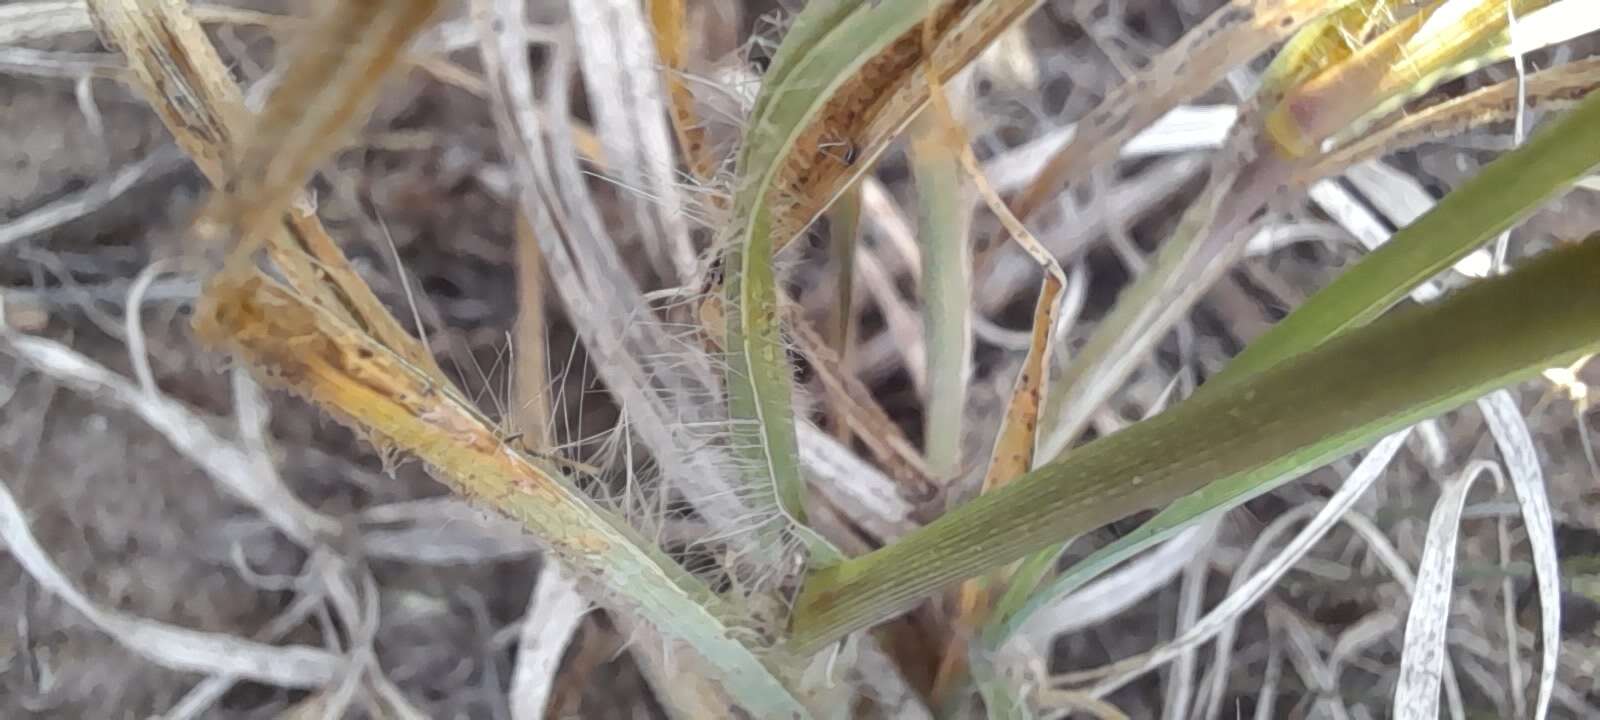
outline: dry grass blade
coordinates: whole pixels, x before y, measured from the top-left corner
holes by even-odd
[[[241,251],[249,252],[270,223],[277,222],[293,197],[298,194],[313,170],[345,142],[354,125],[375,101],[381,82],[396,63],[407,44],[434,15],[440,0],[354,0],[326,5],[308,31],[286,50],[293,59],[261,110],[242,135],[237,155],[227,167],[230,177],[213,218],[237,229],[243,242]]]
[[[128,615],[97,604],[81,593],[52,561],[29,530],[26,517],[5,484],[0,481],[0,537],[12,555],[37,583],[62,599],[129,650],[139,654],[164,667],[180,671],[234,675],[267,684],[293,688],[314,688],[324,686],[338,677],[343,661],[325,650],[303,646],[277,647],[219,634],[191,630]]]
[[[107,178],[83,190],[37,208],[19,217],[0,223],[0,248],[29,237],[41,234],[99,209],[142,181],[165,173],[180,166],[183,157],[175,148],[167,146],[124,168]]]
[[[569,6],[577,42],[579,67],[584,77],[588,100],[610,169],[630,196],[624,201],[632,207],[644,239],[645,247],[662,276],[686,283],[696,275],[696,258],[675,177],[675,165],[668,123],[662,116],[663,94],[649,27],[637,0],[573,0]]]
[[[201,717],[225,694],[236,684],[239,678],[227,675],[214,675],[195,686],[162,716],[163,720],[186,720]],[[301,594],[263,628],[256,636],[258,641],[269,642],[278,640],[298,627],[324,602],[323,589],[317,588],[311,592]]]
[[[121,77],[123,68],[103,53],[78,53],[36,50],[25,48],[0,47],[0,72],[10,75],[79,80],[84,81],[97,78],[117,79]]]
[[[1162,154],[1215,149],[1223,144],[1239,116],[1238,107],[1231,105],[1179,105],[1127,140],[1118,150],[1118,159],[1133,159]],[[1063,150],[1077,137],[1079,123],[1073,123],[997,155],[986,163],[985,168],[988,179],[998,191],[1006,193],[1020,190],[1038,176],[1052,157]]]
[[[88,0],[89,16],[103,43],[127,57],[130,68],[153,109],[173,133],[175,139],[206,176],[219,187],[226,182],[230,158],[249,115],[240,92],[227,73],[224,63],[184,4],[175,0]]]
[[[932,492],[933,482],[930,471],[916,448],[860,379],[853,374],[804,316],[799,305],[786,303],[786,315],[798,349],[837,408],[840,422],[854,434],[895,481],[912,497],[922,497]]]
[[[667,91],[669,115],[679,144],[679,148],[693,177],[702,182],[711,180],[718,164],[707,142],[705,129],[696,109],[696,100],[687,80],[689,67],[688,44],[685,9],[685,0],[647,0],[652,32],[663,69],[662,75]]]
[[[338,535],[339,522],[305,505],[271,473],[263,473],[259,459],[209,430],[218,421],[203,417],[170,398],[149,391],[59,343],[0,329],[0,349],[73,389],[133,411],[232,494],[258,509],[282,532],[305,547],[314,547],[323,539]]]
[[[514,520],[489,513],[460,499],[444,496],[422,500],[390,503],[369,508],[361,513],[361,550],[368,557],[403,561],[414,564],[467,565],[478,563],[514,561],[534,556],[540,547],[524,526]]]
[[[1117,88],[1078,124],[1078,131],[1070,143],[1049,159],[1038,175],[1011,203],[1012,212],[1025,220],[1039,210],[1050,197],[1100,163],[1114,158],[1124,143],[1179,104],[1209,89],[1230,69],[1257,56],[1285,38],[1305,23],[1352,1],[1345,0],[1236,0],[1215,12],[1137,75]]]
[[[14,2],[0,9],[0,44],[11,44],[46,39],[72,33],[93,31],[98,24],[95,15],[101,11],[82,0],[50,0],[34,2]],[[185,10],[201,22],[257,25],[283,30],[296,28],[300,23],[297,19],[273,14],[214,4],[186,3]]]
[[[564,575],[558,563],[548,558],[542,565],[520,629],[508,701],[513,720],[535,720],[543,718],[565,651],[589,606],[572,581]],[[518,212],[515,222],[517,233],[518,314],[515,327],[514,394],[513,422],[526,443],[541,449],[555,446],[549,422],[551,415],[547,353],[543,259],[530,224]]]
[[[1416,588],[1407,620],[1399,680],[1395,692],[1393,710],[1395,717],[1410,720],[1439,717],[1440,684],[1447,658],[1446,635],[1455,569],[1455,557],[1461,515],[1468,492],[1477,479],[1486,474],[1492,475],[1498,484],[1504,484],[1499,466],[1486,461],[1476,461],[1463,470],[1459,477],[1446,484],[1430,518],[1423,555],[1419,563]]]
[[[1064,286],[1057,266],[1054,273],[1047,273],[1034,312],[1029,347],[1013,389],[983,484],[983,491],[987,492],[1032,469],[1034,462],[1034,440],[1044,393],[1047,386],[1054,322],[1059,306],[1060,295]]]
[[[1184,720],[1191,717],[1191,705],[1196,701],[1195,692],[1198,648],[1191,647],[1182,651],[1165,679],[1165,693],[1163,716],[1164,720]],[[1197,562],[1185,568],[1180,583],[1176,630],[1181,633],[1192,629],[1198,620],[1205,593],[1207,576],[1210,572],[1210,553],[1204,553]]]
[[[1218,522],[1207,522],[1187,529],[1159,547],[1133,560],[1034,614],[1012,639],[1013,647],[1048,648],[1058,636],[1098,625],[1143,600],[1168,582],[1199,555],[1202,546],[1212,543],[1216,537]]]
[[[1556,542],[1550,505],[1540,460],[1525,420],[1510,393],[1501,391],[1480,400],[1478,405],[1500,450],[1525,523],[1535,571],[1541,618],[1540,646],[1542,650],[1534,717],[1540,720],[1548,716],[1562,641],[1561,633],[1560,575]]]
[[[856,343],[855,273],[857,246],[861,233],[864,183],[858,182],[840,198],[830,210],[828,239],[834,289],[831,312],[825,317],[820,331],[825,347],[831,349],[840,367],[849,367],[853,348]],[[829,401],[833,408],[833,434],[843,442],[848,442],[853,435],[846,417],[853,400],[849,395],[834,391],[829,394]]]
[[[514,390],[516,400],[513,412],[516,432],[523,433],[535,448],[555,447],[554,434],[550,425],[552,405],[549,389],[551,382],[548,366],[547,324],[545,314],[545,285],[547,281],[542,253],[529,221],[519,211],[515,215],[518,310],[514,333]]]
[[[216,188],[227,186],[238,142],[250,118],[238,87],[232,81],[226,67],[185,4],[176,0],[89,0],[89,15],[104,43],[125,55],[141,90],[176,140]],[[313,214],[297,206],[288,210],[286,221],[267,238],[274,259],[294,287],[321,305],[355,322],[444,385],[448,382],[426,349],[401,328],[359,276]]]
[[[846,446],[811,425],[801,425],[798,435],[801,461],[815,480],[813,489],[841,511],[853,522],[875,537],[889,542],[919,526],[914,517],[916,508],[897,491],[897,482],[859,458]]]
[[[1327,177],[1362,161],[1428,142],[1445,139],[1473,128],[1513,121],[1518,111],[1519,79],[1514,78],[1405,113],[1363,135],[1354,142],[1334,150],[1300,173],[1296,180],[1302,184],[1313,178]],[[1586,58],[1527,75],[1520,91],[1529,111],[1562,111],[1570,108],[1600,86],[1600,58]]]
[[[1261,600],[1302,557],[1343,517],[1382,474],[1394,456],[1403,445],[1408,430],[1386,437],[1373,447],[1339,489],[1296,536],[1246,581],[1231,589],[1227,597],[1184,633],[1150,653],[1116,664],[1113,677],[1097,685],[1094,690],[1095,697],[1102,697],[1143,674],[1181,656],[1221,633],[1230,632],[1239,617]],[[1274,533],[1287,529],[1288,521],[1274,524]],[[1271,547],[1272,543],[1259,543],[1254,549]]]
[[[540,720],[546,716],[546,706],[555,677],[568,643],[588,609],[588,603],[579,596],[571,580],[565,577],[556,563],[547,561],[541,569],[519,635],[516,665],[511,679],[510,707],[513,720]]]
[[[81,30],[88,29],[88,17],[82,0],[54,0],[46,2],[19,2],[0,8],[0,44],[11,44]]]

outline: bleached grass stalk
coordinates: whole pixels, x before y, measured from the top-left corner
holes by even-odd
[[[439,497],[384,504],[365,509],[359,515],[363,553],[369,557],[402,560],[415,564],[444,565],[469,565],[487,562],[508,561],[534,555],[540,546],[520,523],[476,507],[459,498]]]
[[[1285,39],[1305,23],[1342,8],[1355,0],[1284,0],[1268,3],[1251,0],[1234,0],[1208,16],[1182,38],[1151,61],[1149,65],[1105,97],[1086,117],[1079,133],[1050,158],[1012,203],[1012,210],[1026,220],[1063,188],[1086,176],[1090,170],[1115,157],[1126,141],[1178,106],[1219,83],[1230,69],[1254,58]]]
[[[1561,631],[1560,572],[1551,511],[1539,458],[1522,413],[1509,393],[1501,391],[1481,399],[1478,404],[1505,462],[1506,475],[1511,482],[1526,529],[1533,561],[1541,615],[1540,641],[1541,653],[1534,711],[1535,720],[1542,720],[1548,716],[1562,642]],[[1514,671],[1518,665],[1514,650],[1508,657],[1508,663]],[[1520,686],[1520,676],[1513,679]]]
[[[1188,630],[1155,651],[1142,657],[1126,671],[1094,688],[1095,696],[1102,697],[1143,674],[1177,658],[1232,626],[1242,614],[1252,607],[1311,549],[1368,490],[1404,443],[1406,431],[1387,436],[1370,450],[1356,469],[1335,494],[1282,550],[1245,582],[1232,589],[1228,596]],[[1265,549],[1259,543],[1256,548]]]
[[[347,715],[348,709],[356,700],[364,679],[369,673],[380,675],[373,646],[380,622],[378,592],[375,581],[368,571],[350,573],[347,565],[334,557],[314,565],[311,574],[328,589],[329,604],[348,633],[347,663],[339,678],[322,692],[319,700],[324,717],[337,717]],[[356,591],[355,579],[360,580],[361,590]]]
[[[630,315],[649,309],[609,238],[585,189],[585,176],[572,154],[562,150],[566,135],[560,126],[546,129],[536,97],[526,49],[530,41],[523,4],[498,0],[477,0],[474,4],[492,97],[491,111],[519,182],[516,189],[518,204],[542,250],[545,265],[564,304],[588,318],[576,328],[607,387],[628,411],[632,426],[665,469],[668,479],[720,532],[745,526],[752,511],[723,467],[714,461],[715,449],[700,453],[691,450],[698,440],[685,436],[686,426],[702,418],[694,407],[677,407],[653,390],[652,381],[682,383],[684,393],[695,396],[696,379],[675,374],[652,377],[643,360],[668,356],[668,343],[654,334],[649,323],[630,322]],[[563,110],[547,116],[558,123],[565,117],[564,69],[549,74],[556,85],[545,94]],[[769,548],[757,547],[755,559],[761,566],[777,563]],[[568,59],[564,43],[557,43],[553,55],[558,67]],[[690,369],[706,358],[681,358]]]
[[[1278,687],[1281,681],[1283,661],[1283,654],[1281,643],[1277,641],[1276,634],[1269,634],[1268,658],[1262,678],[1261,687],[1256,696],[1255,720],[1272,720],[1276,702]]]
[[[1022,644],[1035,649],[1049,648],[1057,636],[1096,626],[1139,603],[1169,582],[1200,555],[1203,546],[1214,541],[1220,524],[1214,519],[1188,528],[1157,548],[1134,559],[1075,592],[1062,597],[1059,601],[1034,613],[1012,638],[1011,645],[1021,651]]]
[[[1552,521],[1541,468],[1526,423],[1509,391],[1496,391],[1477,402],[1504,457],[1523,514],[1534,559],[1541,610],[1541,637],[1544,642],[1535,714],[1541,719],[1548,713],[1555,677],[1556,657],[1560,649],[1559,616],[1559,573]],[[1367,189],[1366,195],[1398,226],[1407,226],[1431,210],[1435,203],[1412,179],[1381,163],[1369,162],[1352,167],[1345,175],[1356,185]],[[1470,277],[1484,277],[1504,260],[1498,244],[1507,236],[1501,233],[1493,256],[1485,249],[1476,250],[1454,263],[1455,270]],[[1434,282],[1424,282],[1414,289],[1411,297],[1426,302],[1442,294]],[[1516,81],[1517,103],[1514,113],[1520,123],[1525,102],[1525,79],[1519,74]],[[1389,240],[1389,234],[1380,230],[1377,235],[1357,234],[1372,251]],[[1508,664],[1514,671],[1518,664],[1514,653],[1508,657]],[[1338,189],[1319,183],[1326,194]],[[1521,697],[1520,684],[1514,692]]]
[[[183,154],[169,144],[159,148],[139,160],[124,167],[84,189],[67,195],[0,224],[0,248],[43,233],[96,211],[148,178],[161,175],[179,167],[183,161]]]
[[[509,701],[513,720],[541,720],[546,716],[548,701],[561,660],[569,642],[590,607],[570,580],[562,573],[558,564],[547,560],[541,568],[527,612],[522,621],[517,643],[516,664],[512,674]]]
[[[186,720],[201,717],[235,685],[242,679],[236,675],[214,674],[195,686],[161,716],[162,720]],[[325,599],[325,588],[313,583],[294,598],[290,605],[277,615],[257,634],[256,642],[273,643],[303,624],[305,620],[320,608]]]
[[[1169,720],[1185,720],[1191,717],[1191,707],[1196,702],[1195,693],[1198,647],[1189,647],[1182,651],[1164,679],[1165,689],[1165,701],[1163,705],[1163,717]],[[1210,571],[1210,552],[1204,549],[1195,561],[1184,569],[1179,590],[1179,602],[1176,630],[1181,634],[1193,628],[1199,618],[1203,603],[1207,577]]]
[[[1328,663],[1323,657],[1319,647],[1325,643],[1325,636],[1280,600],[1267,603],[1267,614],[1270,623],[1281,629],[1286,640],[1287,655],[1291,665],[1299,676],[1301,685],[1311,694],[1310,712],[1319,717],[1326,717],[1338,720],[1350,720],[1349,709],[1330,681],[1331,673]]]
[[[1167,154],[1215,149],[1221,146],[1239,116],[1236,105],[1178,105],[1119,146],[1117,158],[1128,160]],[[998,192],[1012,192],[1021,188],[1031,179],[1038,176],[1051,155],[1067,146],[1076,136],[1078,123],[1070,123],[996,155],[985,163],[985,172]]]
[[[860,179],[864,221],[885,249],[885,267],[909,276],[919,284],[922,268],[921,252],[911,220],[881,180],[868,174]]]
[[[1446,485],[1430,517],[1423,557],[1419,564],[1417,583],[1407,621],[1399,681],[1396,687],[1392,709],[1395,717],[1405,720],[1433,719],[1439,716],[1440,683],[1447,658],[1446,633],[1454,581],[1456,548],[1461,516],[1468,491],[1481,476],[1490,475],[1503,486],[1504,478],[1497,464],[1476,460]]]
[[[63,600],[126,649],[161,666],[183,672],[220,673],[287,688],[319,688],[336,679],[344,663],[336,654],[306,646],[273,646],[218,633],[203,632],[145,619],[103,606],[89,599],[63,574],[29,530],[26,517],[4,482],[0,482],[0,539],[23,569],[47,591]]]
[[[822,495],[850,519],[878,538],[889,541],[919,526],[913,517],[916,508],[897,491],[897,484],[872,465],[865,462],[846,446],[809,424],[802,424],[799,429],[799,446],[801,460],[815,479],[812,490]]]
[[[624,202],[632,206],[648,254],[669,285],[696,277],[696,258],[675,179],[674,155],[666,116],[661,111],[665,102],[655,45],[641,3],[631,0],[574,0],[568,4],[576,39],[578,66],[583,75],[598,134],[611,171],[626,189]]]
[[[0,350],[12,355],[67,386],[135,413],[229,492],[258,510],[289,538],[307,548],[339,534],[340,522],[305,505],[273,472],[262,472],[263,463],[249,452],[210,430],[220,422],[203,416],[167,396],[146,392],[143,388],[61,344],[0,328]]]
[[[1332,682],[1336,687],[1343,669],[1353,659],[1358,659],[1366,649],[1384,642],[1391,637],[1393,632],[1401,627],[1401,621],[1397,612],[1388,608],[1381,608],[1369,613],[1342,631],[1338,636],[1328,659]]]
[[[729,484],[726,468],[710,461],[716,450],[688,444],[698,439],[681,435],[696,423],[683,421],[704,409],[674,406],[649,392],[651,378],[638,364],[640,358],[669,356],[686,368],[710,367],[709,359],[654,335],[658,325],[627,322],[629,314],[647,306],[603,232],[595,210],[583,191],[584,177],[564,143],[565,93],[563,44],[554,45],[552,83],[546,94],[559,110],[545,115],[559,125],[547,131],[541,124],[525,50],[528,40],[521,3],[483,0],[475,4],[493,99],[491,106],[504,146],[524,184],[517,188],[520,204],[539,242],[552,279],[568,308],[580,308],[592,322],[579,323],[578,330],[610,390],[618,395],[634,425],[675,484],[709,522],[714,535],[749,534],[750,518],[769,517],[770,510],[754,507]],[[745,542],[741,548],[758,567],[783,567],[773,547]],[[892,674],[879,676],[887,688],[914,698]],[[706,401],[706,395],[686,394],[695,404]],[[675,628],[659,627],[669,635]]]

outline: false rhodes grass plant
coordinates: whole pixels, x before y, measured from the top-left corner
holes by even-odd
[[[705,213],[716,222],[710,270],[696,266],[686,231],[656,217],[673,241],[657,265],[689,288],[690,341],[663,331],[665,314],[628,275],[582,187],[581,156],[642,183],[661,180],[606,133],[580,151],[564,107],[539,109],[536,96],[567,98],[564,72],[534,73],[527,8],[516,0],[470,2],[498,139],[513,172],[517,212],[563,304],[585,314],[576,331],[671,491],[706,525],[717,562],[693,571],[655,540],[648,520],[591,494],[592,470],[514,441],[464,395],[361,280],[304,196],[309,177],[350,136],[443,3],[427,0],[320,3],[259,111],[251,112],[197,20],[208,11],[178,0],[14,4],[13,31],[87,20],[127,61],[133,81],[216,190],[193,233],[226,258],[209,268],[194,326],[204,341],[356,429],[387,457],[417,457],[454,491],[520,521],[591,599],[661,645],[669,705],[688,716],[737,708],[757,718],[963,715],[979,696],[991,717],[1030,715],[1051,695],[1001,670],[1004,654],[1033,616],[1121,562],[1212,516],[1413,425],[1593,352],[1600,343],[1600,236],[1552,249],[1423,304],[1406,299],[1436,275],[1491,242],[1600,166],[1600,71],[1592,60],[1577,60],[1454,98],[1419,102],[1444,83],[1600,26],[1589,0],[1233,0],[1109,94],[1020,191],[1002,203],[973,159],[958,76],[1036,8],[1035,0],[814,0],[789,20],[726,163],[707,137],[684,73],[683,2],[596,2],[596,7],[661,49],[643,65],[657,91],[592,100],[598,126],[643,110],[656,119],[614,126],[679,147],[681,166],[700,183],[720,187]],[[909,132],[914,182],[951,201],[922,214],[929,383],[963,383],[971,345],[970,196],[983,196],[1004,237],[1030,251],[1044,272],[1024,360],[980,488],[958,486],[961,392],[941,398],[927,428],[940,447],[920,456],[826,351],[849,349],[850,313],[818,333],[791,306],[779,253],[827,215],[836,267],[850,268],[864,189],[875,163]],[[1369,159],[1478,126],[1518,120],[1531,109],[1550,117],[1519,146],[1500,155],[1283,319],[1189,397],[1124,430],[1075,446],[1094,412],[1210,286],[1238,261],[1263,207]],[[1201,188],[1156,257],[1059,375],[1051,371],[1066,276],[1025,227],[1157,120],[1269,51],[1275,57],[1243,102]],[[1559,641],[1549,512],[1529,519],[1544,628],[1535,716],[1548,713]],[[916,625],[942,656],[933,687],[920,687],[883,624],[964,582],[956,610]],[[1131,533],[1064,568],[1057,561],[1071,539],[1144,510],[1161,511]],[[918,529],[858,498],[912,495],[921,490],[946,500],[949,510]],[[822,402],[835,432],[818,432],[795,388],[795,352],[836,383]],[[1438,700],[1437,672],[1412,664],[1394,702],[1397,715],[1423,717]],[[852,453],[834,438],[861,441],[885,471],[826,472]],[[883,530],[874,548],[837,531],[847,525]],[[1115,713],[1086,695],[1070,701],[1107,717]],[[1407,656],[1439,652],[1408,633]],[[847,276],[836,298],[847,309],[854,291]],[[672,356],[671,373],[649,362]]]

